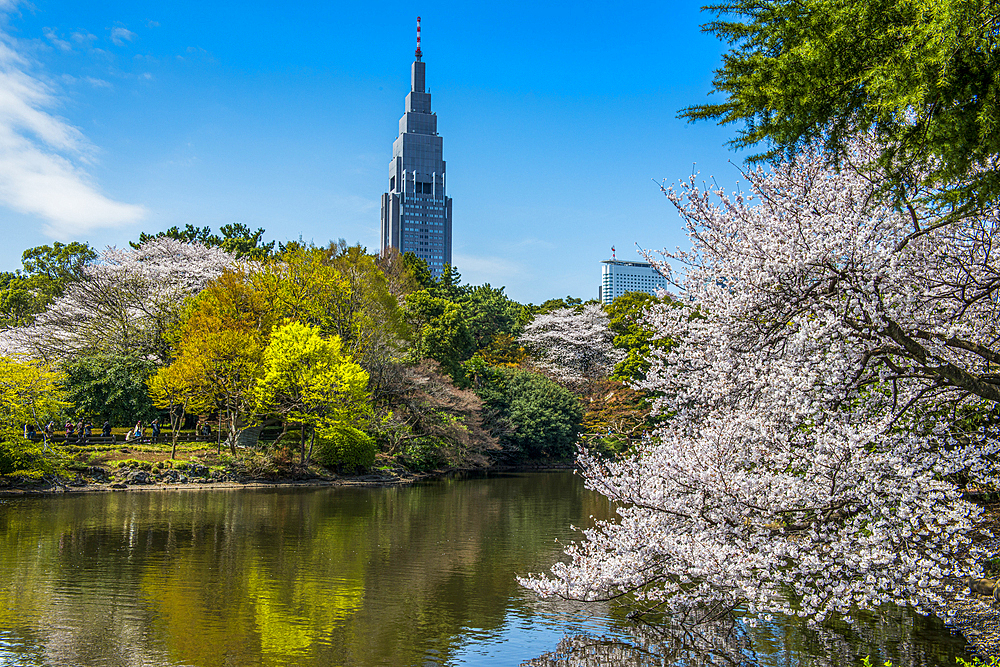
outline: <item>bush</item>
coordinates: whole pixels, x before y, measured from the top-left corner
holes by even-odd
[[[402,452],[402,461],[408,469],[420,472],[434,470],[441,467],[445,463],[443,454],[443,450],[448,444],[436,438],[424,436],[408,441]]]
[[[126,459],[124,460],[115,461],[112,465],[116,468],[125,468],[130,469],[137,468],[148,472],[153,470],[153,462],[134,459]]]
[[[542,375],[515,368],[494,368],[482,376],[482,382],[477,391],[491,413],[488,425],[511,455],[517,458],[573,458],[577,440],[582,430],[583,409],[579,400],[568,390]]]
[[[41,444],[16,436],[0,440],[0,475],[36,476],[31,473],[48,473],[55,471],[55,464],[46,456]]]
[[[316,446],[313,457],[316,462],[324,466],[347,472],[357,472],[369,469],[373,465],[376,451],[376,447],[374,439],[365,433],[353,427],[342,426],[321,434],[317,433]]]

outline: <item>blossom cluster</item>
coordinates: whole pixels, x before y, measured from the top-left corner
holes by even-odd
[[[614,335],[609,326],[609,318],[600,305],[591,303],[578,308],[563,308],[536,316],[525,328],[519,339],[520,344],[540,357],[542,366],[559,380],[571,384],[608,376],[626,354],[612,346]]]
[[[82,279],[69,284],[64,292],[29,327],[13,328],[2,333],[0,348],[23,353],[41,359],[58,360],[81,354],[118,354],[154,357],[163,351],[163,335],[179,314],[186,297],[203,289],[207,283],[235,264],[234,256],[218,248],[210,248],[196,242],[186,243],[167,237],[151,239],[135,249],[106,248],[97,262],[85,267]]]
[[[588,485],[610,497],[620,508],[617,521],[596,524],[567,550],[570,560],[521,582],[541,594],[589,600],[625,597],[665,612],[686,612],[706,605],[802,616],[812,621],[890,602],[927,611],[950,576],[978,573],[968,554],[969,532],[981,510],[962,499],[959,483],[993,484],[992,461],[1000,447],[997,435],[998,292],[1000,273],[992,243],[1000,216],[995,208],[962,217],[922,207],[916,200],[901,210],[881,203],[876,184],[848,167],[830,168],[819,155],[806,155],[795,162],[748,174],[748,194],[699,189],[694,179],[665,192],[686,221],[692,250],[665,253],[664,273],[683,265],[681,306],[657,306],[648,317],[658,336],[674,343],[653,351],[653,364],[642,387],[655,393],[662,425],[628,456],[611,462],[580,453]],[[851,157],[857,164],[870,159],[872,149],[858,142]]]

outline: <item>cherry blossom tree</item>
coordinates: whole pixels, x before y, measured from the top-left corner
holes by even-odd
[[[0,348],[28,353],[35,357],[51,360],[63,360],[72,356],[95,354],[135,356],[165,362],[170,350],[163,335],[176,320],[186,297],[197,292],[235,262],[234,257],[223,250],[164,237],[149,240],[136,249],[107,248],[97,261],[84,267],[81,278],[68,284],[65,290],[31,326],[10,329],[0,334]]]
[[[945,219],[915,202],[896,208],[880,203],[877,185],[849,168],[834,172],[815,154],[748,175],[748,194],[701,190],[693,179],[665,192],[687,222],[692,250],[667,253],[662,271],[683,266],[680,300],[654,308],[649,320],[659,338],[673,340],[671,347],[653,349],[653,364],[641,387],[659,393],[655,409],[664,423],[624,459],[606,461],[580,453],[587,482],[618,504],[618,521],[597,524],[566,551],[571,560],[521,582],[542,595],[588,600],[624,597],[642,608],[681,614],[697,609],[708,619],[738,606],[762,617],[777,612],[813,620],[892,602],[928,611],[949,576],[978,573],[967,535],[980,510],[961,498],[962,485],[995,483],[992,461],[1000,447],[997,424],[1000,389],[997,304],[1000,270],[992,244],[1000,217],[996,206],[974,217]],[[866,164],[875,149],[856,141],[849,162]]]
[[[609,318],[599,304],[587,304],[578,309],[564,308],[536,316],[525,328],[519,339],[520,344],[537,356],[541,361],[541,366],[553,374],[557,380],[573,384],[608,376],[624,357],[624,353],[611,346],[615,334],[609,329]]]

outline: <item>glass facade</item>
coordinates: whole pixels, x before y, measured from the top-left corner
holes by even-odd
[[[443,272],[444,266],[451,263],[452,239],[452,213],[451,199],[446,194],[445,162],[443,158],[442,138],[437,134],[437,117],[431,110],[431,95],[424,90],[425,66],[418,53],[411,69],[411,90],[406,99],[406,110],[399,123],[399,134],[393,144],[393,155],[389,171],[389,192],[384,193],[382,200],[381,247],[383,253],[391,247],[403,252],[412,252],[418,257],[425,260],[434,276],[439,277]]]
[[[609,304],[616,298],[628,292],[636,291],[656,295],[658,290],[667,289],[667,282],[650,263],[632,262],[613,260],[603,260],[602,265],[602,279],[599,298],[602,303]]]

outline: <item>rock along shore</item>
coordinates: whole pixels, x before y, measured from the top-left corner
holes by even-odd
[[[405,471],[351,476],[306,474],[296,477],[282,477],[271,479],[243,477],[235,473],[216,474],[211,476],[151,473],[143,470],[130,470],[113,478],[108,475],[93,477],[78,476],[75,480],[65,481],[52,478],[36,482],[13,480],[0,477],[0,497],[122,492],[141,492],[193,490],[223,490],[322,487],[386,487],[407,485],[452,474],[471,473],[496,473],[572,469],[573,464],[555,464],[511,466],[493,466],[485,468],[452,469],[421,473]]]

